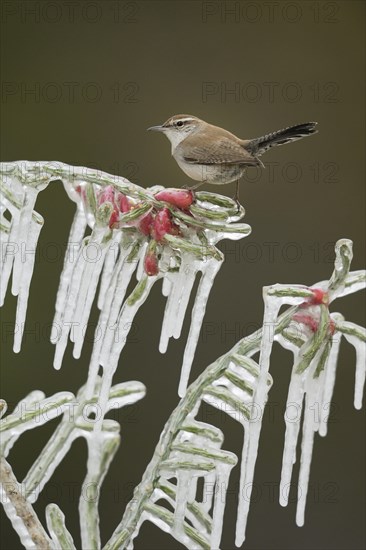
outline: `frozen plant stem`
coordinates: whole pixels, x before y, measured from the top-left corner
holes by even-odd
[[[1,457],[0,462],[0,476],[1,480],[0,495],[2,503],[7,514],[15,529],[19,534],[22,543],[26,549],[34,549],[51,550],[51,542],[36,514],[31,504],[25,500],[24,492],[16,479],[12,470],[5,458]]]

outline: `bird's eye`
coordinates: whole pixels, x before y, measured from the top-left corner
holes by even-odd
[[[184,121],[178,121],[177,124],[178,127],[182,127],[184,123],[182,122]]]

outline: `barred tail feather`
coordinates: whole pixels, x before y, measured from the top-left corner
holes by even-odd
[[[258,138],[250,140],[243,146],[252,154],[256,156],[260,155],[273,146],[280,145],[301,139],[312,134],[317,133],[316,127],[317,123],[315,122],[309,122],[285,128]]]

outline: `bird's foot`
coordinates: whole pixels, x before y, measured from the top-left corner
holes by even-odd
[[[242,206],[238,198],[234,197],[233,198],[233,199],[236,203],[237,207],[236,214],[239,214],[242,207]]]
[[[237,214],[239,214],[241,208],[241,204],[239,201],[239,181],[237,181],[236,184],[236,190],[234,195],[232,198],[235,202],[237,206]]]

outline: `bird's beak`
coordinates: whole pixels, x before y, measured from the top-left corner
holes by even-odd
[[[147,131],[159,131],[161,132],[165,130],[165,127],[161,125],[157,125],[159,126],[153,126],[148,128]]]

